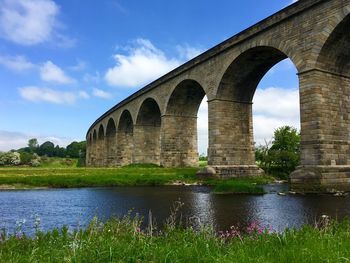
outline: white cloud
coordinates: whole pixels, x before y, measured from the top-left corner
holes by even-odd
[[[85,99],[89,99],[90,97],[90,96],[87,92],[83,91],[80,91],[78,94],[79,97]]]
[[[285,125],[290,125],[300,130],[300,120],[299,97],[299,89],[291,89],[275,88],[270,88],[257,90],[253,100],[253,117],[255,142],[258,144],[264,144],[264,140],[269,141],[273,136],[274,130]]]
[[[26,100],[33,102],[47,102],[57,104],[73,104],[77,101],[76,100],[80,98],[87,99],[89,98],[89,96],[86,92],[82,91],[78,92],[60,91],[58,91],[48,88],[44,88],[32,86],[27,86],[29,87],[25,87],[19,88],[19,92],[20,96]]]
[[[62,84],[70,84],[75,82],[75,80],[65,74],[65,72],[59,67],[50,61],[45,62],[40,68],[40,76],[42,80],[49,82],[54,82]]]
[[[180,60],[167,58],[163,52],[155,47],[149,40],[143,39],[137,39],[132,47],[127,47],[128,53],[127,55],[119,54],[114,55],[114,58],[117,64],[112,68],[108,69],[105,75],[105,78],[108,84],[119,87],[137,87],[143,85],[160,77],[169,71],[175,68],[181,64]]]
[[[100,89],[95,88],[94,87],[93,92],[92,94],[96,97],[106,99],[111,99],[113,97],[112,94],[109,93]]]
[[[198,150],[199,154],[202,154],[207,155],[208,141],[208,108],[207,97],[205,96],[202,101],[199,108],[197,121],[198,139]]]
[[[60,137],[50,135],[30,134],[26,134],[18,132],[15,132],[0,130],[0,151],[8,151],[12,149],[18,149],[24,147],[26,147],[28,143],[28,140],[32,138],[37,138],[40,145],[46,141],[50,141],[57,145],[62,146],[60,147],[65,147],[69,144],[74,141],[80,141],[76,139],[75,139]]]
[[[35,66],[34,64],[30,62],[23,56],[0,56],[0,64],[12,70],[19,72],[26,71],[34,68]]]
[[[179,54],[180,58],[186,61],[191,59],[197,56],[203,52],[202,50],[194,47],[192,47],[188,45],[183,46],[179,45],[177,46],[177,50]]]
[[[253,99],[253,107],[255,112],[261,114],[270,116],[278,118],[289,119],[293,119],[298,118],[299,114],[299,89],[287,89],[271,87],[264,89],[257,89]]]
[[[52,35],[57,22],[57,16],[59,12],[59,7],[51,0],[3,0],[0,9],[0,30],[2,37],[15,43],[23,45],[34,45],[48,41]]]

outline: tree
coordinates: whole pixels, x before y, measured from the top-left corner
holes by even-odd
[[[35,138],[31,138],[33,139],[29,139],[28,144],[28,146],[31,152],[35,152],[37,149],[39,145],[38,142],[39,141]]]
[[[292,171],[294,171],[296,167],[300,161],[300,135],[296,129],[292,127],[288,126],[284,126],[275,130],[273,140],[270,148],[268,144],[261,146],[256,149],[256,159],[261,168],[265,170],[265,172],[270,174],[281,178],[286,179]]]
[[[65,157],[66,153],[66,149],[62,147],[61,147],[58,145],[57,144],[54,150],[54,156],[59,157]]]
[[[51,141],[47,141],[45,142],[39,146],[38,150],[38,154],[41,156],[45,155],[49,157],[51,157],[55,156],[55,147],[54,143],[50,142]]]
[[[78,142],[74,141],[66,147],[66,156],[68,156],[72,158],[81,158],[85,157],[86,147],[86,141],[84,141]]]

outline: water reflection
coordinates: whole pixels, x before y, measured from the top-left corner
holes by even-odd
[[[202,224],[212,225],[218,230],[228,229],[232,224],[243,227],[253,221],[257,221],[276,230],[280,231],[288,227],[297,227],[306,223],[313,223],[324,214],[329,215],[334,218],[343,218],[350,215],[350,198],[335,197],[327,195],[310,195],[304,196],[298,195],[280,196],[275,193],[284,190],[282,186],[271,186],[267,188],[273,192],[262,196],[238,195],[213,195],[209,187],[198,187],[168,186],[164,187],[128,187],[106,188],[66,189],[12,191],[0,191],[0,228],[5,228],[12,232],[16,229],[16,221],[26,219],[23,229],[26,233],[32,233],[36,214],[41,218],[41,229],[46,230],[66,225],[72,228],[85,227],[95,215],[104,220],[112,216],[121,217],[129,213],[133,215],[138,214],[144,217],[147,223],[149,210],[151,211],[159,225],[169,217],[171,206],[180,199],[184,204],[182,211],[183,218],[197,217]]]

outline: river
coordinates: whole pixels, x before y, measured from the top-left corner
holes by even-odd
[[[213,226],[218,230],[228,229],[231,225],[244,226],[252,222],[258,222],[262,225],[271,227],[276,231],[281,231],[288,227],[299,227],[306,223],[313,224],[324,215],[340,219],[350,215],[350,197],[337,197],[330,195],[295,195],[279,196],[278,192],[287,190],[287,185],[267,185],[266,190],[270,193],[263,195],[216,195],[211,192],[211,188],[202,186],[177,186],[143,187],[86,188],[0,191],[0,228],[12,233],[18,228],[30,235],[34,232],[35,221],[40,220],[40,229],[45,231],[65,225],[71,229],[85,227],[95,215],[103,221],[112,216],[122,217],[129,213],[133,215],[138,214],[148,219],[150,210],[159,226],[169,217],[172,205],[179,200],[184,204],[181,210],[183,221],[189,221]]]

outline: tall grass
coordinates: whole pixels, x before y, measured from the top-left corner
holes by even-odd
[[[122,219],[111,219],[104,223],[94,219],[86,229],[70,231],[66,228],[56,229],[46,233],[38,231],[34,237],[28,237],[20,233],[8,236],[3,233],[0,240],[0,262],[7,262],[279,262],[348,262],[350,258],[350,223],[348,219],[342,222],[328,222],[319,226],[305,226],[298,230],[292,229],[282,233],[254,230],[228,235],[217,234],[210,228],[203,228],[197,231],[192,228],[182,228],[170,225],[161,231],[153,228],[140,229],[141,219],[126,217]]]

